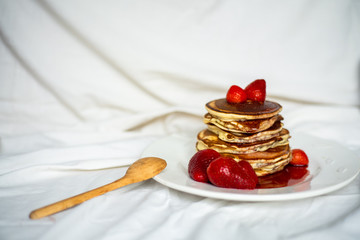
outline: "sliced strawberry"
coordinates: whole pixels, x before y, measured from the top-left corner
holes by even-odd
[[[227,93],[226,98],[227,102],[232,103],[239,103],[244,102],[248,99],[247,98],[245,91],[240,87],[236,85],[232,85],[229,89]]]
[[[258,183],[258,178],[255,172],[250,164],[246,161],[239,161],[238,163],[243,169],[243,170],[249,177],[251,179],[254,181],[255,185]]]
[[[308,156],[306,154],[303,150],[299,149],[293,149],[292,152],[292,158],[290,162],[291,165],[298,166],[307,166],[309,162]]]
[[[188,166],[188,172],[191,178],[196,181],[201,182],[208,182],[209,180],[207,174],[207,169],[209,165],[212,161],[220,156],[220,154],[216,151],[212,149],[206,149],[199,151],[193,155],[193,156],[190,160]]]
[[[248,100],[256,101],[260,102],[264,102],[266,98],[266,81],[263,79],[257,79],[249,84],[245,89],[245,90],[247,97]]]
[[[253,189],[256,187],[256,183],[253,178],[248,175],[248,170],[246,170],[233,159],[226,157],[219,157],[210,163],[209,168],[208,166],[207,172],[210,182],[216,186],[221,187],[227,188],[246,189]]]

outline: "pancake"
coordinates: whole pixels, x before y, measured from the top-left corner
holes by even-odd
[[[280,146],[271,148],[270,148],[265,151],[246,154],[222,154],[222,155],[234,158],[234,160],[238,161],[245,160],[249,162],[254,161],[262,163],[262,162],[266,162],[277,161],[275,160],[284,156],[288,156],[291,153],[289,144],[288,144]]]
[[[244,159],[240,158],[235,154],[221,154],[226,157],[230,157],[234,159],[234,160],[238,162],[241,161],[245,161],[249,162],[251,166],[255,169],[260,168],[262,168],[273,165],[280,161],[285,159],[288,158],[290,153],[286,153],[284,154],[273,158],[263,159]]]
[[[270,148],[273,148],[279,146],[288,144],[289,133],[287,129],[282,129],[279,136],[266,140],[253,143],[246,143],[242,144],[236,143],[230,143],[220,140],[217,135],[207,129],[205,129],[198,134],[198,140],[196,146],[197,150],[209,149],[207,148],[213,149],[217,151],[221,154],[222,153],[239,154],[247,154],[260,151],[265,151]]]
[[[255,172],[258,177],[263,176],[269,175],[282,170],[288,165],[292,158],[291,153],[288,157],[280,161],[275,164],[268,166],[265,169],[264,167],[260,168],[254,169]]]
[[[254,169],[262,170],[264,171],[274,169],[274,167],[285,164],[288,164],[284,162],[287,162],[290,156],[288,155],[286,155],[273,160],[270,162],[257,162],[256,160],[252,161],[248,161],[253,168]]]
[[[284,160],[289,158],[290,153],[287,154],[283,155],[279,157],[271,159],[262,159],[246,160],[242,160],[249,162],[251,166],[255,169],[260,169],[258,168],[267,169],[272,166],[277,165]],[[234,157],[232,158],[236,159],[237,158],[233,155]]]
[[[271,127],[263,131],[252,134],[244,133],[237,133],[225,131],[212,124],[208,124],[208,129],[212,132],[216,134],[220,140],[222,140],[226,142],[235,143],[249,143],[266,140],[279,136],[282,129],[283,125],[279,120],[274,123]]]
[[[276,102],[268,101],[263,102],[265,103],[261,103],[254,101],[247,101],[243,103],[239,103],[233,104],[227,102],[225,98],[219,99],[208,102],[205,106],[206,109],[212,116],[222,120],[233,121],[250,120],[261,119],[265,119],[270,118],[278,114],[282,111],[282,106]]]
[[[221,154],[226,157],[230,157],[237,161],[247,161],[252,167],[257,175],[258,176],[262,176],[274,173],[281,170],[290,162],[291,158],[291,152],[288,151],[288,152],[284,154],[274,158],[262,159],[256,159],[248,160],[250,159],[245,160],[238,157],[237,155],[233,154]]]
[[[230,121],[226,120],[226,121],[212,116],[212,115],[208,113],[204,115],[204,120],[203,120],[205,124],[212,124],[220,128],[220,129],[234,133],[255,133],[263,131],[271,127],[275,122],[283,119],[281,115],[276,115],[269,118],[263,119],[248,120],[238,121]]]

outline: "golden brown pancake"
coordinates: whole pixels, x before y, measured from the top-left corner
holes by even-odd
[[[267,129],[271,127],[275,122],[283,119],[281,115],[276,115],[269,118],[263,119],[248,120],[238,121],[225,121],[221,119],[214,117],[210,114],[205,114],[204,119],[205,120],[203,120],[205,124],[212,124],[220,128],[220,129],[234,133],[255,133],[266,130]]]
[[[223,99],[219,99],[208,102],[205,107],[208,112],[213,116],[224,121],[237,121],[246,120],[263,119],[270,118],[278,114],[282,110],[282,106],[276,102],[268,101],[263,102],[265,103],[261,103],[254,101],[247,101],[243,103],[235,103],[237,104],[228,103],[224,97]]]
[[[249,153],[247,154],[222,154],[222,155],[231,157],[235,159],[237,161],[245,160],[247,161],[251,161],[255,160],[258,162],[268,162],[281,157],[289,155],[291,151],[290,150],[289,144],[288,144],[280,146],[271,148],[270,148],[265,151]]]
[[[257,176],[264,176],[272,174],[276,172],[278,172],[284,169],[286,165],[288,165],[291,160],[291,154],[289,157],[281,161],[277,162],[277,163],[267,167],[268,168],[262,168],[254,169],[255,172]]]
[[[291,158],[291,153],[290,151],[286,152],[279,151],[277,155],[279,156],[273,158],[255,159],[244,159],[235,154],[221,154],[226,157],[230,157],[237,161],[247,161],[251,165],[255,172],[258,176],[262,176],[270,174],[278,171],[283,169],[289,162]]]
[[[240,143],[230,143],[220,140],[217,135],[210,131],[205,129],[198,134],[198,141],[196,146],[198,150],[201,150],[210,148],[215,150],[220,153],[241,154],[246,154],[255,152],[260,151],[265,151],[270,148],[288,144],[289,133],[287,129],[282,129],[279,136],[267,140],[250,143],[238,144]]]
[[[250,163],[254,169],[257,168],[262,168],[267,166],[272,165],[276,163],[289,157],[290,153],[287,153],[283,154],[273,158],[255,159],[245,159],[237,157],[237,155],[235,154],[221,154],[224,156],[233,158],[236,161],[246,161]]]
[[[282,130],[283,125],[280,121],[276,121],[271,127],[263,131],[251,134],[247,133],[238,133],[230,132],[223,130],[212,124],[208,124],[208,129],[212,132],[218,135],[219,139],[227,142],[238,143],[250,143],[258,141],[262,141],[270,139],[280,135],[280,131]]]

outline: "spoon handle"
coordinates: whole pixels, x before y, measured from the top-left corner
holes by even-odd
[[[55,213],[62,211],[77,205],[88,200],[106,193],[116,189],[136,182],[132,179],[123,177],[123,178],[117,180],[111,183],[105,185],[83,193],[74,196],[54,203],[35,210],[31,212],[29,217],[32,219],[37,219],[54,214]]]

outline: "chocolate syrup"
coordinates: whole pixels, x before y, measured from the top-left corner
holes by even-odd
[[[214,110],[225,112],[230,112],[234,114],[244,114],[259,115],[261,114],[274,112],[280,109],[282,107],[279,104],[271,101],[260,102],[254,101],[248,101],[241,103],[234,103],[236,104],[229,103],[224,99],[217,99],[219,100],[215,100],[215,106],[218,108]]]
[[[288,165],[281,171],[276,173],[261,177],[257,177],[259,181],[256,187],[258,189],[263,189],[276,188],[292,186],[297,184],[301,182],[309,175],[309,170],[308,172],[307,166],[296,166]]]

